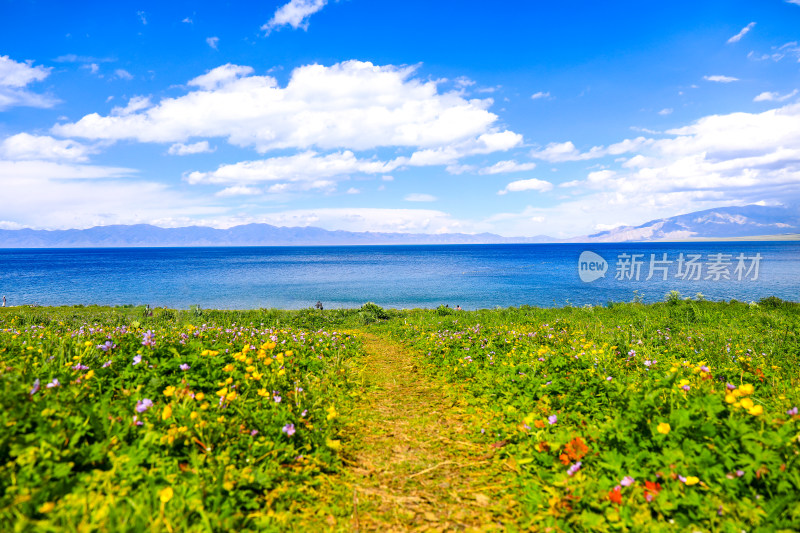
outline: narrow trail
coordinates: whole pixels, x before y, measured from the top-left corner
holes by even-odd
[[[349,466],[345,476],[353,488],[353,512],[350,525],[352,531],[488,531],[502,529],[501,522],[515,504],[502,494],[510,478],[500,476],[500,464],[493,458],[498,448],[470,441],[468,430],[469,415],[417,369],[413,356],[400,346],[368,332],[362,336],[366,355],[364,376],[368,386],[367,396],[356,413],[359,424],[351,428],[353,445],[346,459]]]

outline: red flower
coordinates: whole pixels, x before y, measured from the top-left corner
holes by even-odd
[[[612,502],[617,504],[621,504],[622,503],[621,492],[621,488],[618,486],[611,490],[608,494],[608,499]]]
[[[644,490],[645,494],[645,499],[649,502],[653,501],[653,500],[659,493],[662,489],[660,483],[648,481],[645,481],[645,486]]]

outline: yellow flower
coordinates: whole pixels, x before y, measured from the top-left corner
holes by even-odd
[[[205,397],[204,393],[202,392],[195,394],[195,400],[200,401],[202,401]]]
[[[224,367],[223,366],[223,371],[228,372],[230,372],[234,370],[234,366],[233,365],[229,363],[229,364]]]
[[[199,416],[197,412],[196,411],[192,411],[190,414],[190,418],[193,420],[197,418]]]
[[[748,410],[754,406],[754,402],[749,398],[743,398],[740,403],[742,408],[748,409]]]
[[[663,423],[659,423],[657,427],[657,431],[662,434],[667,434],[670,432],[671,428],[670,424],[661,422]]]
[[[726,394],[725,399],[726,402],[730,404],[733,404],[735,401],[736,403],[736,396],[735,396],[732,394]]]
[[[231,392],[227,394],[226,399],[227,401],[231,401],[235,399],[237,396],[236,392],[235,391],[231,391]]]
[[[334,450],[340,450],[341,448],[341,444],[340,440],[326,439],[326,445],[330,448]]]
[[[278,376],[282,376],[285,375],[285,369],[281,368],[277,373]]]
[[[690,486],[699,483],[699,478],[695,476],[687,476],[686,479],[685,484]]]
[[[223,387],[223,388],[217,391],[216,390],[216,395],[222,397],[226,395],[228,391],[227,387]]]
[[[265,397],[269,396],[269,392],[264,388],[262,388],[257,391],[259,396],[264,397]]]
[[[273,360],[272,358],[267,358],[264,360],[264,364],[268,366],[272,364]]]
[[[762,414],[763,413],[763,409],[762,405],[754,405],[754,406],[748,409],[748,413],[754,416],[757,416]]]
[[[327,420],[331,420],[337,417],[339,415],[338,414],[334,406],[332,406],[328,408],[327,413]]]
[[[176,390],[174,386],[169,386],[164,389],[163,394],[168,397],[173,396],[175,391]]]
[[[172,488],[170,487],[166,487],[160,491],[159,492],[159,498],[162,503],[165,503],[172,499],[174,492]]]
[[[293,351],[291,350],[287,351],[286,351],[285,355],[288,357],[294,356],[293,355]]]
[[[254,366],[250,365],[251,366],[247,366],[245,370],[247,371],[245,372],[253,373],[256,369]]]
[[[168,420],[172,415],[172,409],[170,405],[166,405],[163,410],[162,413],[162,420]]]
[[[227,481],[223,483],[223,488],[228,491],[232,491],[234,487],[233,483],[229,481]]]
[[[260,381],[263,375],[262,373],[254,372],[252,375],[252,379],[256,381]]]
[[[748,395],[753,394],[754,390],[754,386],[751,384],[743,384],[738,387],[738,389],[742,395]]]
[[[261,348],[263,350],[271,350],[275,348],[276,347],[276,343],[272,342],[270,342],[262,345]]]
[[[39,507],[39,512],[44,514],[48,513],[54,509],[55,507],[55,503],[53,502],[46,502]]]

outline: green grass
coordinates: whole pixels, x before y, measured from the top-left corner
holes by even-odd
[[[453,405],[459,417],[458,434],[441,434],[473,452],[503,491],[507,514],[486,510],[485,520],[509,529],[614,530],[792,531],[800,528],[796,494],[800,493],[800,417],[793,412],[800,403],[800,305],[767,298],[756,305],[673,299],[660,305],[616,304],[606,307],[546,309],[528,307],[464,312],[447,309],[395,311],[369,304],[356,310],[232,311],[157,309],[148,317],[142,308],[62,307],[0,309],[0,531],[83,531],[352,529],[356,506],[350,464],[367,449],[385,446],[386,425],[372,403],[378,397],[387,413],[410,428],[431,427],[430,415],[417,404],[402,410],[403,387],[388,387],[379,395],[366,396],[377,374],[384,383],[407,383],[409,371],[436,405]],[[386,479],[402,475],[413,481],[395,485],[421,491],[442,482],[436,475],[453,477],[441,511],[460,505],[457,465],[461,448],[438,449],[438,466],[420,476],[425,464],[387,461]],[[390,513],[379,501],[369,503],[385,513],[361,522],[375,525],[391,514],[401,527],[419,527],[419,514]],[[376,338],[403,348],[374,369]],[[425,432],[414,428],[405,437],[425,446]],[[463,519],[474,526],[482,516],[480,508]],[[434,501],[423,511],[427,518],[437,507]]]

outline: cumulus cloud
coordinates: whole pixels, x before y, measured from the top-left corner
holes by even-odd
[[[82,162],[87,160],[89,154],[93,153],[93,149],[73,140],[59,140],[49,136],[39,136],[26,133],[20,133],[3,139],[0,143],[0,158],[10,160],[37,160]]]
[[[211,148],[208,141],[202,141],[190,144],[177,143],[172,145],[168,150],[168,154],[173,155],[188,155],[202,153],[210,153],[215,151],[215,149]]]
[[[117,78],[125,80],[129,80],[133,79],[133,75],[126,70],[121,68],[115,70],[115,74]]]
[[[570,140],[562,143],[551,143],[542,149],[531,151],[531,157],[555,163],[559,162],[574,161],[581,161],[600,158],[610,155],[619,155],[638,150],[643,146],[654,142],[650,139],[642,137],[638,137],[634,139],[627,139],[618,143],[613,144],[607,147],[599,146],[593,147],[586,152],[581,152]]]
[[[510,192],[535,191],[542,192],[546,192],[552,189],[553,185],[549,182],[533,178],[531,179],[512,181],[503,189],[496,194],[504,195]]]
[[[38,94],[27,89],[28,85],[43,80],[49,76],[51,68],[40,66],[33,66],[32,62],[17,62],[7,56],[0,56],[0,111],[16,106],[48,108],[56,104],[57,100],[49,96]]]
[[[241,186],[231,186],[233,187],[228,187],[216,193],[216,196],[221,197],[246,196],[251,196],[263,194],[263,191],[260,189],[255,187]]]
[[[308,28],[308,21],[309,17],[322,9],[327,4],[327,0],[291,0],[290,2],[277,9],[272,18],[265,24],[261,26],[261,30],[266,32],[267,35],[275,29],[279,29],[284,26],[288,25],[295,29],[301,28],[305,30]]]
[[[664,108],[657,113],[660,115],[665,116],[671,114],[674,110],[671,108]]]
[[[519,163],[513,160],[509,160],[507,161],[500,161],[489,167],[486,167],[479,170],[479,174],[486,175],[491,175],[495,174],[516,172],[533,170],[536,167],[536,163]]]
[[[739,81],[739,79],[735,77],[728,76],[722,75],[707,75],[703,78],[708,81],[723,83],[731,83],[729,82]]]
[[[755,22],[750,22],[748,25],[741,29],[741,31],[737,34],[728,39],[727,43],[730,44],[735,43],[741,40],[756,24]]]
[[[546,92],[540,91],[531,95],[531,99],[535,100],[540,99],[546,99],[551,97],[550,92]]]
[[[286,87],[280,87],[274,77],[254,75],[251,67],[226,64],[190,81],[191,90],[184,96],[163,99],[156,106],[122,116],[104,116],[94,113],[85,116],[77,122],[57,125],[51,130],[60,136],[110,140],[134,139],[143,142],[173,143],[184,142],[191,137],[224,137],[235,146],[252,147],[263,153],[270,150],[311,148],[365,150],[384,146],[409,147],[425,150],[439,150],[439,154],[421,153],[417,158],[437,156],[445,162],[458,154],[486,153],[521,143],[521,136],[513,132],[500,130],[496,125],[498,117],[487,110],[492,103],[491,99],[466,99],[456,92],[439,93],[436,81],[423,81],[413,77],[414,67],[380,66],[358,61],[348,61],[330,66],[308,65],[294,70]]]
[[[212,49],[217,50],[218,50],[218,48],[219,38],[215,36],[211,37],[206,38],[206,42]]]
[[[798,90],[796,89],[791,92],[783,95],[777,92],[763,92],[756,96],[753,100],[755,102],[771,102],[773,101],[778,102],[782,102],[792,98],[793,97],[798,94]]]
[[[248,187],[253,184],[271,182],[270,186],[265,190],[269,193],[283,193],[314,190],[331,191],[335,189],[337,181],[345,179],[351,174],[359,173],[366,174],[382,174],[394,168],[397,163],[358,159],[351,151],[338,152],[323,156],[311,151],[298,154],[253,161],[240,162],[233,164],[225,164],[210,172],[193,171],[184,177],[191,184],[231,184]]]
[[[429,194],[421,193],[412,193],[405,196],[404,199],[405,201],[414,202],[433,202],[438,199],[434,196]]]

